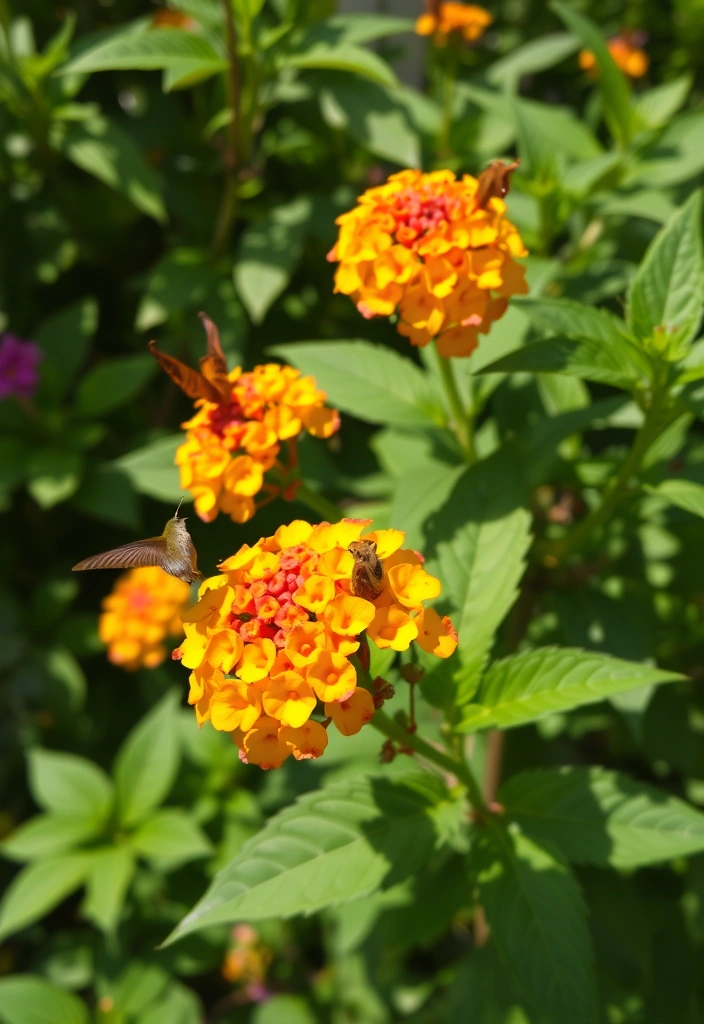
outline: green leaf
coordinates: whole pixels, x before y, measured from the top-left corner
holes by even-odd
[[[89,1014],[86,1004],[74,994],[50,984],[41,977],[28,974],[19,974],[14,976],[0,978],[0,1020],[5,1024],[89,1024]]]
[[[367,422],[403,426],[440,425],[443,420],[443,415],[426,375],[410,360],[387,348],[364,341],[320,341],[271,346],[270,352],[315,377],[319,387],[326,391],[330,404]]]
[[[1,437],[0,442],[0,494],[6,495],[24,481],[27,475],[28,465],[31,449],[30,445],[22,439],[13,437]]]
[[[186,439],[182,433],[161,438],[118,459],[114,464],[116,468],[126,474],[137,492],[162,501],[179,501],[183,494],[178,467],[174,464],[176,449]]]
[[[486,112],[493,121],[512,124],[517,128],[517,118],[524,114],[533,122],[540,120],[542,135],[546,141],[551,140],[558,153],[579,160],[597,157],[603,154],[603,148],[589,127],[568,108],[511,96],[465,82],[458,82],[456,88],[458,96],[470,101]],[[505,144],[510,145],[511,136]]]
[[[91,869],[86,881],[86,898],[82,906],[83,914],[106,934],[112,934],[115,930],[136,865],[134,857],[128,848],[123,846],[102,848],[94,851]]]
[[[6,889],[0,908],[0,940],[41,918],[83,883],[91,867],[93,856],[88,853],[69,853],[43,859],[29,865],[21,870]]]
[[[84,73],[109,70],[145,70],[172,69],[177,72],[187,68],[192,71],[196,65],[205,71],[215,72],[227,70],[227,62],[203,36],[175,28],[159,28],[137,34],[122,34],[85,51],[61,69],[61,74]]]
[[[631,285],[628,304],[628,316],[633,332],[641,339],[648,339],[658,327],[664,327],[673,338],[675,344],[681,347],[688,344],[695,338],[701,318],[704,287],[704,246],[702,240],[702,214],[701,191],[696,191],[659,232],[650,246]]]
[[[157,807],[161,804],[171,789],[177,773],[181,754],[178,733],[178,693],[170,692],[132,730],[120,749],[115,762],[114,775],[117,793],[117,804],[120,823],[124,826],[132,826],[142,821]]]
[[[539,648],[506,658],[492,665],[483,678],[472,704],[464,708],[464,719],[460,727],[465,733],[487,728],[510,728],[537,720],[549,714],[597,702],[617,694],[648,685],[653,685],[683,679],[679,674],[635,662],[626,661],[593,652],[567,648]]]
[[[278,65],[282,68],[295,68],[301,70],[322,69],[342,71],[354,74],[386,86],[394,86],[397,82],[396,75],[388,64],[373,51],[350,44],[332,45],[322,42],[314,44],[305,50],[281,55]]]
[[[467,471],[465,465],[454,465],[442,462],[419,459],[415,466],[403,474],[399,480],[395,490],[391,518],[396,528],[404,530],[406,534],[405,543],[407,547],[425,548],[426,536],[425,525],[431,517],[447,504],[459,481]],[[419,481],[423,481],[423,486],[419,486]]]
[[[69,499],[79,487],[84,460],[80,453],[60,448],[43,447],[32,450],[27,465],[27,475],[29,476],[28,491],[41,508],[47,509]]]
[[[64,124],[61,134],[53,138],[53,146],[75,165],[126,196],[138,210],[163,223],[167,217],[161,194],[161,186],[159,176],[149,165],[131,136],[109,120],[101,117],[88,120],[76,121]]]
[[[478,372],[482,374],[497,373],[558,373],[595,381],[630,390],[645,378],[645,372],[635,353],[635,349],[622,342],[619,347],[608,345],[599,340],[590,338],[578,341],[557,337],[531,343],[481,368]]]
[[[655,485],[644,484],[645,491],[662,498],[670,504],[700,517],[704,517],[704,478],[700,472],[697,479],[688,479],[686,475],[695,473],[694,467],[692,470],[685,470],[683,475],[679,473],[676,477],[668,478]]]
[[[82,513],[96,519],[121,526],[138,527],[140,522],[139,509],[135,493],[128,474],[111,464],[101,466],[89,465],[87,472],[78,490],[72,500],[72,505]]]
[[[79,415],[88,417],[105,415],[134,399],[154,374],[158,365],[151,355],[125,355],[105,360],[89,371],[83,378],[79,387],[77,399],[77,411]]]
[[[508,834],[502,830],[494,843],[495,833],[481,838],[476,851],[480,903],[485,911],[491,934],[508,977],[514,979],[538,1014],[538,1019],[546,1024],[597,1024],[597,996],[593,965],[593,955],[584,906],[579,888],[567,867],[525,836]]]
[[[321,109],[325,122],[329,127],[342,129],[372,153],[401,167],[419,167],[421,162],[420,141],[418,132],[400,91],[368,81],[353,79],[346,75],[331,74],[325,78],[325,84],[320,94]]]
[[[40,814],[23,823],[0,843],[0,852],[7,858],[21,862],[48,858],[66,852],[86,840],[95,837],[101,828],[93,817],[64,816],[55,814]]]
[[[198,249],[178,248],[169,251],[148,274],[145,289],[136,314],[135,326],[138,331],[149,331],[167,321],[173,313],[188,309],[201,309],[209,292],[218,284],[218,275],[209,260],[206,253]]]
[[[144,822],[130,839],[130,845],[133,850],[152,861],[165,870],[170,870],[188,861],[207,856],[212,853],[212,847],[206,836],[186,812],[178,808],[168,808],[158,812]]]
[[[395,35],[412,32],[415,24],[413,20],[401,17],[381,14],[355,13],[339,13],[331,16],[323,21],[312,26],[305,35],[300,48],[305,51],[313,43],[324,43],[330,45],[334,43],[357,44],[364,44]]]
[[[647,151],[631,164],[624,183],[629,184],[634,183],[641,184],[653,189],[659,189],[687,182],[701,173],[704,168],[704,149],[701,145],[702,130],[704,132],[704,114],[700,111],[694,111],[676,116],[663,130],[655,146]]]
[[[256,1007],[252,1020],[252,1024],[293,1024],[317,1024],[318,1017],[302,997],[287,995],[275,995],[274,997]]]
[[[44,320],[34,335],[36,341],[41,347],[46,358],[42,366],[42,378],[54,396],[63,397],[74,382],[78,372],[88,356],[91,338],[95,332],[98,320],[98,305],[94,299],[88,298],[63,309]]]
[[[692,78],[688,75],[684,75],[678,78],[647,90],[638,96],[636,104],[636,109],[641,119],[648,127],[657,128],[666,125],[674,116],[684,103],[692,87]]]
[[[270,307],[286,287],[302,255],[305,232],[313,210],[310,198],[303,196],[287,204],[272,208],[264,218],[246,229],[240,240],[234,271],[234,280],[237,291],[253,322],[257,325],[263,321]]]
[[[249,921],[306,914],[364,896],[383,886],[394,884],[421,869],[434,845],[434,827],[430,813],[444,794],[444,786],[430,777],[409,776],[397,779],[355,777],[307,794],[269,820],[259,833],[246,842],[234,860],[217,874],[207,893],[167,939],[168,943],[209,925],[222,922]]]
[[[613,136],[622,143],[628,143],[632,136],[635,120],[630,87],[626,78],[617,66],[606,45],[599,30],[592,21],[585,17],[573,8],[554,0],[551,5],[561,19],[582,43],[586,49],[593,53],[599,67],[599,85],[603,98],[605,119]]]
[[[562,856],[573,862],[629,869],[704,851],[704,814],[675,797],[619,773],[579,766],[533,770],[514,775],[501,789],[499,799],[511,819],[517,822],[523,832],[537,843],[556,847]]]
[[[177,982],[171,982],[165,992],[140,1015],[138,1024],[200,1024],[205,1019],[203,1009],[197,996],[193,989]]]
[[[46,810],[57,815],[101,821],[111,810],[114,795],[111,781],[99,766],[90,761],[73,754],[35,748],[29,755],[29,780],[30,788],[36,802]]]
[[[473,466],[464,473],[450,496],[431,521],[425,532],[425,550],[433,571],[443,582],[442,601],[449,600],[451,616],[459,637],[458,656],[446,665],[453,677],[454,700],[461,705],[472,699],[490,652],[496,631],[512,606],[518,594],[518,585],[525,568],[525,558],[531,539],[531,514],[525,506],[519,464],[502,452]]]
[[[514,91],[522,76],[536,73],[559,64],[579,48],[579,42],[576,37],[569,33],[552,33],[530,41],[514,49],[506,56],[492,63],[487,72],[487,79],[492,86]]]
[[[624,322],[607,311],[572,300],[562,299],[537,298],[517,301],[516,306],[526,314],[534,325],[543,331],[563,335],[574,340],[589,340],[598,341],[606,345],[624,347],[624,341],[632,343],[632,339]]]

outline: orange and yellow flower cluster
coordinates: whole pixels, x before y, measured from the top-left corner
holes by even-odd
[[[639,31],[623,30],[621,33],[608,41],[608,49],[616,64],[627,76],[634,78],[644,77],[649,66],[649,57],[641,47],[644,37]],[[579,64],[582,69],[594,74],[598,72],[597,62],[594,53],[588,50],[582,50],[579,54]]]
[[[182,487],[190,491],[195,499],[195,509],[201,519],[211,523],[221,510],[239,524],[248,521],[255,512],[255,496],[264,488],[276,493],[280,488],[265,483],[265,473],[278,465],[282,442],[293,442],[304,429],[315,437],[329,438],[339,427],[339,414],[325,405],[326,394],[317,388],[314,377],[303,377],[292,367],[266,364],[244,374],[238,367],[226,375],[231,385],[228,402],[212,402],[200,397],[196,402],[197,411],[194,417],[182,425],[188,432],[186,441],[177,449],[176,462],[180,469]]]
[[[189,702],[194,705],[199,724],[209,720],[217,730],[231,732],[244,760],[264,768],[278,767],[291,753],[296,759],[318,758],[328,745],[326,727],[331,721],[344,736],[356,734],[375,712],[371,692],[358,684],[353,657],[365,634],[379,647],[403,652],[415,641],[425,650],[445,659],[454,652],[458,640],[451,622],[423,603],[440,595],[440,582],[424,571],[420,554],[402,547],[405,534],[393,529],[370,532],[364,538],[374,542],[385,573],[378,597],[371,602],[350,592],[354,558],[349,549],[372,520],[344,519],[340,523],[314,525],[298,520],[279,528],[274,535],[242,549],[219,565],[222,574],[201,584],[198,603],[183,616],[186,639],[174,653],[191,672]],[[326,722],[312,717],[321,702]]]
[[[492,15],[482,7],[475,5],[467,5],[457,2],[442,2],[437,5],[437,13],[429,12],[420,16],[416,22],[415,29],[417,34],[423,36],[432,36],[436,45],[447,45],[448,37],[458,33],[467,42],[473,42],[480,38],[493,20]]]
[[[338,218],[339,238],[327,259],[340,262],[335,275],[335,290],[351,297],[364,317],[389,316],[398,310],[398,330],[415,345],[425,346],[435,337],[441,356],[468,356],[477,347],[479,334],[487,333],[492,323],[504,314],[509,296],[527,293],[523,267],[514,259],[528,254],[517,230],[507,218],[505,200],[492,194],[483,202],[477,179],[465,174],[459,181],[451,170],[425,174],[411,169],[392,175],[386,184],[367,190],[359,199],[359,205]]]
[[[190,586],[168,574],[158,567],[134,568],[118,579],[111,593],[102,602],[103,611],[99,620],[99,636],[108,649],[108,657],[111,662],[133,672],[140,667],[154,668],[166,658],[167,650],[163,642],[167,635],[178,636],[184,634],[180,616],[189,602]]]

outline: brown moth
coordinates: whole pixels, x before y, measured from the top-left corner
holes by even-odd
[[[490,199],[494,197],[503,199],[508,194],[510,187],[510,175],[519,167],[519,160],[507,165],[502,160],[494,160],[479,176],[476,197],[477,208],[485,208]]]
[[[199,316],[205,328],[207,337],[207,354],[200,359],[200,372],[188,366],[174,357],[160,351],[153,340],[148,343],[148,347],[163,369],[188,397],[193,399],[202,398],[214,403],[225,403],[230,401],[231,393],[231,385],[227,377],[228,370],[225,356],[221,346],[218,329],[205,313],[199,312]]]
[[[378,547],[374,541],[364,539],[351,543],[348,549],[355,559],[351,577],[350,590],[353,595],[371,601],[380,596],[384,586],[384,572],[383,567],[376,553]]]
[[[83,560],[73,567],[73,571],[81,571],[99,569],[128,569],[132,568],[158,566],[171,575],[187,583],[193,582],[203,578],[197,567],[197,554],[185,522],[185,518],[179,518],[178,514],[180,503],[175,516],[168,521],[161,536],[146,539],[129,543]]]

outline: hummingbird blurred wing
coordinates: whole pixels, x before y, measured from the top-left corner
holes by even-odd
[[[217,386],[222,387],[222,379],[227,377],[228,370],[226,358],[221,345],[218,328],[204,312],[199,312],[199,317],[205,329],[207,337],[207,355],[199,359],[203,375]],[[229,389],[231,384],[225,379],[225,386]]]
[[[73,566],[73,571],[79,571],[99,569],[124,569],[156,566],[164,568],[167,554],[166,542],[164,537],[156,537],[126,544],[103,553],[92,556]]]
[[[214,403],[219,403],[223,401],[223,396],[217,386],[198,371],[189,367],[181,361],[162,352],[158,349],[155,341],[149,341],[148,347],[163,369],[188,397],[195,399],[202,398]]]

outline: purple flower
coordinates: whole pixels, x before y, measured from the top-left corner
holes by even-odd
[[[34,342],[22,340],[12,333],[7,332],[0,335],[0,400],[12,395],[21,398],[31,398],[37,386],[38,380],[37,368],[42,356],[40,348]]]

